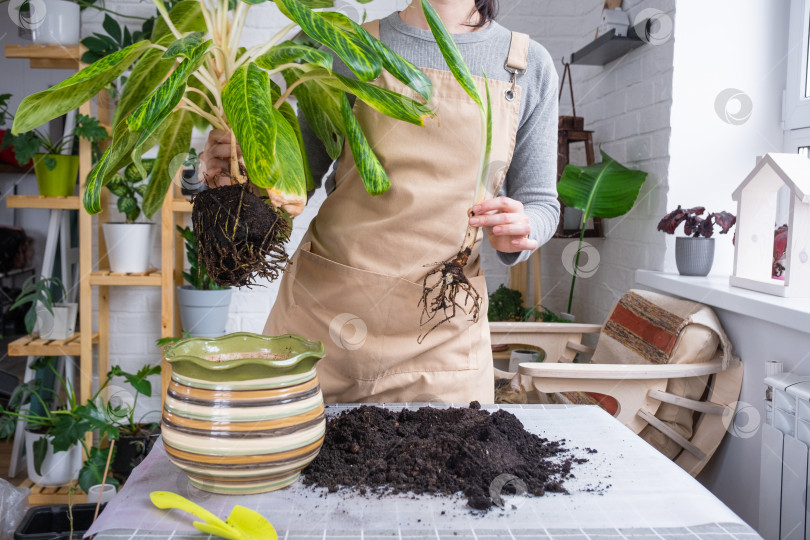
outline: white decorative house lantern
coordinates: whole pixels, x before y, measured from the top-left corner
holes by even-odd
[[[730,280],[730,285],[774,295],[788,297],[810,297],[810,158],[797,154],[767,154],[758,160],[755,168],[735,191],[732,197],[738,203],[737,212],[734,270]],[[773,277],[774,257],[774,233],[780,199],[780,189],[785,190],[781,198],[787,197],[788,216],[787,220],[788,230],[783,275],[778,279]]]

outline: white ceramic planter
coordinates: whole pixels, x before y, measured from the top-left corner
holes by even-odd
[[[219,337],[225,335],[225,328],[227,321],[231,296],[231,289],[201,291],[186,285],[177,288],[177,297],[183,329],[194,337]]]
[[[66,451],[54,453],[50,442],[46,456],[39,474],[35,472],[33,443],[43,437],[48,437],[51,442],[52,437],[25,431],[25,442],[28,477],[35,483],[41,486],[52,487],[61,486],[77,479],[82,465],[82,453],[80,444],[74,445]]]
[[[153,233],[154,223],[103,223],[103,229],[107,248],[107,252],[111,271],[118,273],[137,273],[146,272],[149,268],[149,259],[153,244],[154,237]]]
[[[50,44],[57,45],[78,45],[80,38],[80,7],[77,3],[63,0],[32,0],[30,4],[33,41],[38,44],[46,45]]]
[[[37,311],[37,331],[42,339],[62,340],[70,338],[75,332],[75,327],[78,311],[78,303],[55,303],[53,306],[53,315],[44,306],[39,305]]]

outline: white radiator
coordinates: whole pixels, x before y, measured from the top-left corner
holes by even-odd
[[[772,399],[766,399],[766,422],[762,427],[762,442],[760,480],[760,499],[759,532],[767,540],[810,540],[810,506],[808,502],[808,460],[810,441],[810,377],[785,373],[767,377],[765,383],[769,388],[768,394]]]

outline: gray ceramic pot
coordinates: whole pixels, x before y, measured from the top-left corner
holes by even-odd
[[[194,337],[219,337],[225,334],[225,330],[229,309],[232,289],[200,291],[187,285],[177,287],[177,297],[183,329]]]
[[[676,264],[680,274],[688,276],[707,276],[711,270],[713,263],[715,245],[714,238],[676,237]]]

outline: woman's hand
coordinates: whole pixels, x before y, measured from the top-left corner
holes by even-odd
[[[509,253],[536,249],[538,245],[537,241],[528,238],[530,231],[530,223],[521,202],[507,197],[498,197],[481,202],[473,207],[473,216],[469,221],[470,226],[484,227],[487,233],[489,241],[493,248],[504,253]]]
[[[207,186],[211,188],[219,186],[230,185],[231,181],[230,176],[230,169],[231,147],[232,134],[222,130],[212,130],[209,134],[202,156],[200,166],[199,177],[203,179]],[[237,141],[237,153],[238,157],[242,157],[242,152]]]

